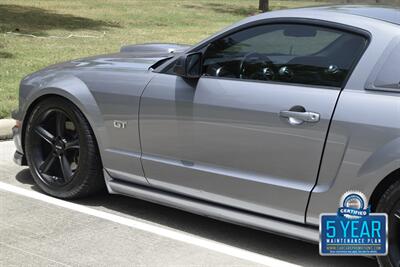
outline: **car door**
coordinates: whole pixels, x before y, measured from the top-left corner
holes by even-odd
[[[310,192],[316,181],[320,162],[329,126],[340,91],[356,60],[366,45],[366,38],[350,32],[304,24],[269,24],[256,26],[224,36],[212,42],[204,50],[202,67],[204,75],[199,79],[187,79],[175,75],[171,69],[159,74],[150,82],[142,95],[140,109],[140,133],[142,149],[142,162],[145,175],[151,185],[158,188],[231,207],[299,222],[304,222],[304,213]]]

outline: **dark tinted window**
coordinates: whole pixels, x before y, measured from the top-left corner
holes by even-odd
[[[308,25],[277,24],[259,26],[238,32],[213,42],[207,48],[204,55],[204,75],[242,79],[259,80],[314,85],[341,87],[355,61],[366,46],[366,39],[362,36],[341,31]]]

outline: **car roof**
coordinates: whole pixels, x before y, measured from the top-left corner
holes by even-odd
[[[387,5],[345,5],[325,5],[297,8],[284,9],[261,13],[253,16],[247,17],[242,20],[227,27],[203,40],[187,51],[196,51],[201,48],[209,42],[223,34],[225,34],[247,25],[261,23],[266,20],[281,19],[305,19],[318,20],[336,23],[349,26],[366,31],[372,35],[379,36],[382,41],[384,37],[391,38],[400,34],[400,8]]]
[[[375,19],[395,24],[400,25],[400,8],[398,7],[386,5],[331,5],[329,6],[323,6],[304,8],[303,9],[313,10],[318,11],[327,11],[331,12],[342,13]]]

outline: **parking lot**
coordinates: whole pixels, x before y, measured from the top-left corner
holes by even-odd
[[[11,141],[0,142],[0,266],[7,266],[121,266],[258,266],[377,266],[373,259],[358,257],[319,257],[317,245],[307,243],[218,221],[170,208],[127,197],[103,194],[88,199],[70,202],[59,200],[43,195],[35,185],[27,168],[15,165],[12,161],[14,146]]]

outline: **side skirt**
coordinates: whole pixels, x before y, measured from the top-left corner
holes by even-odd
[[[303,240],[308,242],[319,243],[319,232],[317,228],[277,219],[237,209],[184,196],[156,189],[141,185],[131,183],[111,178],[105,171],[106,177],[106,181],[109,192],[113,194],[122,194],[162,205],[168,206],[212,218],[264,231],[270,232],[292,238]]]

